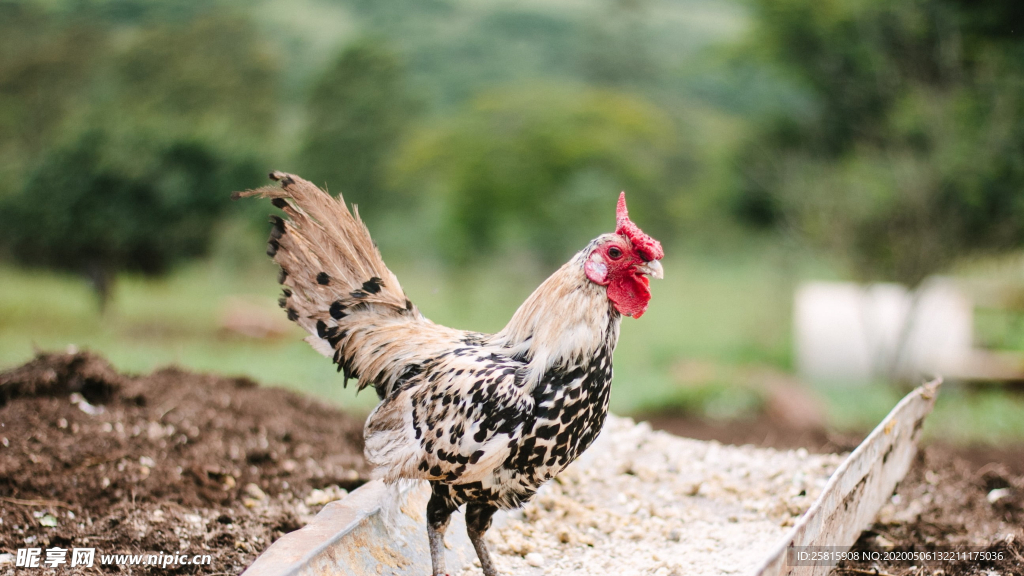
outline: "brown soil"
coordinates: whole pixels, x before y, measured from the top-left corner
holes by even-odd
[[[961,447],[932,443],[922,447],[910,471],[897,488],[893,501],[882,510],[876,523],[854,544],[853,551],[919,551],[953,547],[1001,553],[1003,560],[994,562],[966,561],[923,567],[910,562],[845,562],[834,571],[832,576],[906,576],[924,574],[941,574],[948,576],[1024,574],[1024,446],[981,446]],[[818,452],[842,452],[852,450],[867,434],[839,433],[813,427],[796,427],[764,413],[752,421],[736,422],[711,421],[672,413],[647,415],[646,419],[655,427],[682,436],[731,444],[787,449],[801,447]],[[999,488],[1006,488],[1005,495],[990,504],[989,493]]]
[[[656,429],[663,430],[679,436],[702,440],[715,440],[724,444],[739,445],[750,445],[766,448],[788,449],[803,448],[815,453],[840,453],[853,450],[866,434],[833,432],[817,427],[796,427],[765,414],[741,422],[701,418],[669,412],[639,415],[636,420],[646,420]]]
[[[98,567],[100,554],[178,553],[212,555],[211,565],[156,568],[132,567],[133,573],[238,573],[276,538],[301,526],[319,505],[304,501],[313,489],[335,485],[349,490],[364,482],[368,470],[362,456],[361,421],[292,392],[258,387],[249,379],[198,375],[171,367],[143,377],[124,377],[95,355],[79,354],[44,354],[20,368],[0,374],[0,552],[12,553],[22,547],[51,548],[96,548],[96,567],[75,573],[127,572],[127,567]]]
[[[947,575],[961,575],[1024,574],[1024,475],[1012,472],[1009,466],[1000,462],[989,462],[980,466],[947,447],[926,446],[897,490],[893,503],[885,507],[870,530],[864,532],[852,549],[860,551],[923,551],[947,549],[973,549],[1002,555],[1002,560],[991,561],[969,560],[927,566],[928,574],[941,570]],[[897,576],[918,575],[923,567],[913,562],[862,562],[845,562],[836,570],[836,574],[859,574],[876,571]],[[988,496],[996,489],[1007,489],[1004,496],[991,503]],[[1015,464],[1021,465],[1022,450],[1018,449]]]

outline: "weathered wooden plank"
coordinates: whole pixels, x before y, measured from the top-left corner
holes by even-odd
[[[832,567],[828,565],[806,566],[794,566],[786,556],[794,547],[811,546],[828,546],[840,550],[848,550],[855,542],[862,531],[871,525],[878,511],[891,496],[897,484],[906,474],[914,458],[924,419],[931,412],[941,384],[940,378],[916,389],[905,397],[854,451],[832,476],[821,495],[753,576],[823,576],[828,574]]]

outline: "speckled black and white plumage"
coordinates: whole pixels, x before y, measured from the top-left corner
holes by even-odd
[[[524,303],[502,331],[491,335],[456,330],[431,323],[405,296],[395,276],[386,268],[363,223],[343,205],[310,183],[292,175],[274,173],[283,186],[242,193],[270,197],[290,218],[274,218],[268,253],[281,265],[284,290],[280,303],[290,317],[312,334],[306,340],[336,363],[346,379],[357,378],[360,388],[373,385],[381,401],[365,424],[366,456],[386,482],[417,478],[430,481],[433,491],[427,513],[435,572],[443,571],[442,538],[450,513],[465,503],[469,531],[487,575],[495,574],[482,539],[494,510],[517,508],[593,443],[606,418],[612,377],[612,357],[618,338],[621,317],[604,286],[589,280],[584,268],[594,251],[612,242],[628,251],[629,240],[613,233],[600,236],[552,275]]]
[[[423,371],[394,390],[369,418],[366,428],[367,452],[372,461],[398,477],[415,477],[436,480],[434,491],[453,509],[466,502],[482,502],[506,509],[519,507],[546,481],[555,476],[589,447],[599,433],[607,412],[612,374],[611,358],[618,335],[619,314],[609,310],[602,341],[592,355],[551,367],[535,385],[529,387],[524,377],[530,358],[513,358],[500,346],[486,342],[459,347],[424,366]]]

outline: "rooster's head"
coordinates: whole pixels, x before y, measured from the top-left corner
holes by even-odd
[[[629,219],[624,192],[619,197],[617,208],[617,225],[615,233],[603,235],[597,239],[584,264],[585,274],[590,281],[607,288],[607,295],[617,311],[624,315],[639,318],[646,310],[650,297],[648,275],[657,278],[663,278],[663,268],[659,261],[664,255],[661,245],[657,240],[642,232],[638,226]]]

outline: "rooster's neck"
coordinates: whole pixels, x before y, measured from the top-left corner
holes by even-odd
[[[540,285],[519,308],[503,330],[494,335],[492,342],[507,349],[507,354],[527,360],[529,366],[528,383],[535,384],[550,368],[583,364],[601,349],[606,349],[610,355],[617,342],[621,317],[608,299],[606,288],[587,280],[583,266],[588,249],[579,253]]]

